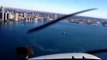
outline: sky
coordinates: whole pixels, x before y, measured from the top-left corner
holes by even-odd
[[[105,18],[107,19],[107,6],[106,8],[107,4],[107,0],[0,0],[0,6],[9,7],[18,8],[27,9],[41,11],[51,12],[60,13],[68,14],[72,13],[86,9],[93,8],[97,8],[97,10],[92,11],[80,14],[79,15],[92,17]]]

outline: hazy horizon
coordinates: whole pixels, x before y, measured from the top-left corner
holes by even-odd
[[[98,18],[106,18],[107,20],[107,15],[106,17],[107,12],[105,11],[107,11],[107,7],[106,6],[105,8],[106,4],[107,1],[105,0],[100,1],[98,0],[31,0],[33,1],[29,0],[0,0],[0,6],[4,6],[8,7],[17,8],[24,9],[33,10],[46,12],[50,12],[57,13],[68,14],[79,11],[86,9],[93,8],[98,8],[98,9],[93,11],[80,14],[78,15],[81,16],[95,17]]]

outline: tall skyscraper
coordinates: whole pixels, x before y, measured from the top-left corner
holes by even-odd
[[[6,11],[4,14],[4,20],[7,21],[8,19],[8,13]]]
[[[0,10],[0,22],[2,19],[2,14]]]
[[[1,6],[1,10],[2,18],[1,17],[2,21],[6,20],[3,18],[5,18],[4,14],[5,12],[5,10],[3,6]]]

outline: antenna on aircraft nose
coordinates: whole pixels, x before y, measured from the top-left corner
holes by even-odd
[[[33,54],[33,50],[32,46],[26,46],[22,47],[18,47],[16,48],[16,52],[17,56],[21,59],[19,60],[28,60],[28,57]]]

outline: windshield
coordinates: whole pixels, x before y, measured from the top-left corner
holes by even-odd
[[[17,56],[16,49],[18,47],[28,46],[32,46],[33,48],[33,55],[32,55],[28,58],[33,57],[34,57],[46,55],[60,53],[84,53],[88,51],[98,50],[107,48],[106,43],[107,45],[107,36],[106,38],[107,32],[107,19],[106,12],[107,8],[105,7],[107,1],[103,0],[102,1],[94,0],[89,0],[91,1],[85,0],[87,1],[83,0],[0,0],[0,41],[1,39],[0,45],[1,49],[0,50],[0,60],[19,60],[19,57]],[[107,60],[105,51],[104,53],[96,54],[93,55],[100,57],[103,60]],[[31,29],[34,28],[33,30]],[[39,29],[34,29],[37,28]]]

